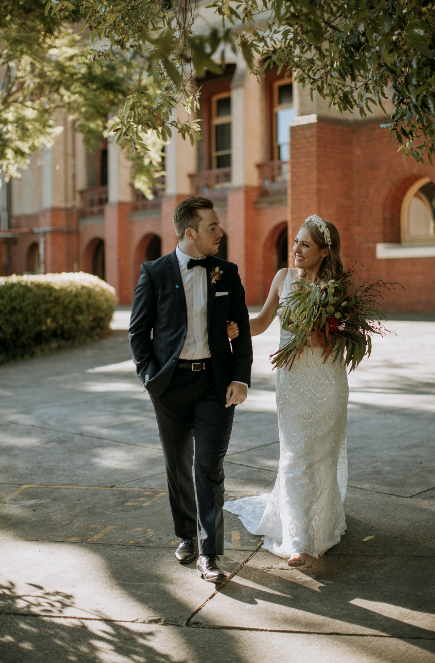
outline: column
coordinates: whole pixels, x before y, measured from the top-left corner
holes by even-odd
[[[192,195],[189,174],[196,172],[197,165],[196,144],[192,146],[189,138],[183,139],[179,133],[173,130],[172,137],[166,146],[165,155],[166,184],[165,195],[162,202],[162,224],[161,228],[162,238],[162,256],[174,250],[177,240],[173,225],[173,213],[176,206],[184,199]],[[173,112],[173,119],[178,118],[183,121],[187,121],[189,117],[184,107],[180,103]]]
[[[108,145],[108,203],[105,207],[105,271],[106,281],[116,289],[120,304],[126,304],[131,303],[133,294],[133,271],[130,242],[130,226],[128,216],[131,207],[132,193],[130,185],[130,163],[123,152],[117,148],[114,140],[109,140]]]
[[[245,288],[248,303],[257,303],[261,297],[262,288],[261,279],[261,269],[255,269],[255,265],[260,265],[262,258],[262,248],[256,240],[257,214],[254,201],[260,194],[260,186],[257,164],[264,160],[264,96],[263,85],[250,73],[242,56],[240,54],[231,87],[232,129],[232,186],[228,194],[227,205],[228,251],[228,259],[238,265],[241,278]]]
[[[290,222],[289,233],[292,238],[308,215],[316,214],[335,224],[340,232],[343,254],[350,258],[354,253],[352,226],[354,222],[354,140],[355,124],[313,114],[296,118],[291,127],[291,154],[290,173],[291,183],[289,200]]]

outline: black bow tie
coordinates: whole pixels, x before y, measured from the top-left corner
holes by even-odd
[[[206,269],[207,267],[207,258],[199,259],[192,259],[192,258],[188,261],[187,265],[187,269],[191,269],[196,266],[198,266],[202,267]]]

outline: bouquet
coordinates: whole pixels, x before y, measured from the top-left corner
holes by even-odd
[[[375,333],[382,336],[390,332],[380,323],[381,319],[386,320],[385,316],[373,306],[377,297],[381,296],[381,289],[396,285],[380,281],[362,286],[352,297],[347,294],[346,280],[350,277],[350,272],[346,272],[342,278],[319,283],[295,281],[298,290],[292,291],[276,309],[283,327],[294,334],[291,341],[271,356],[275,368],[286,368],[290,369],[295,359],[299,359],[305,347],[312,345],[312,339],[315,334],[323,351],[324,363],[333,352],[335,361],[343,359],[350,372],[356,368],[365,356],[369,356],[372,348],[372,337]]]

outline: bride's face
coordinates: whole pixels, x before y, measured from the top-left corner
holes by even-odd
[[[298,232],[294,242],[293,249],[295,260],[295,266],[308,272],[319,271],[323,258],[325,258],[329,251],[328,248],[320,248],[313,240],[306,226],[302,226]]]

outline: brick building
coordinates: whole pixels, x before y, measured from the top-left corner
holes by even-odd
[[[316,213],[338,225],[343,241],[343,252],[348,264],[358,259],[360,279],[399,281],[407,288],[391,291],[383,304],[386,311],[434,312],[435,306],[434,270],[435,266],[434,212],[435,208],[435,170],[410,159],[405,163],[390,143],[388,132],[378,127],[383,117],[376,113],[369,121],[331,111],[325,101],[302,90],[272,70],[259,82],[248,72],[242,58],[229,64],[223,76],[210,75],[200,81],[202,101],[200,113],[203,139],[193,147],[176,135],[166,147],[164,192],[149,202],[130,185],[130,164],[113,143],[102,141],[99,149],[87,154],[80,136],[74,133],[67,119],[61,118],[63,130],[52,147],[31,158],[30,168],[22,173],[22,179],[1,188],[0,274],[72,271],[80,270],[100,275],[116,288],[121,304],[131,304],[140,264],[171,251],[177,245],[172,223],[173,210],[180,200],[194,194],[213,198],[225,235],[220,255],[238,264],[250,305],[263,303],[275,271],[288,263],[288,237],[293,238],[306,216]]]

